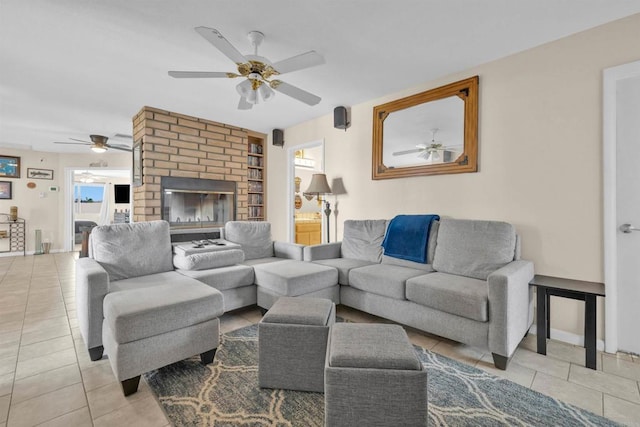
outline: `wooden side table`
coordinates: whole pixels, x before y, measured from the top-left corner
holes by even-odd
[[[530,285],[536,287],[537,299],[537,352],[546,356],[546,340],[548,336],[548,326],[550,315],[549,296],[556,296],[585,301],[585,326],[584,339],[586,351],[586,367],[596,370],[596,297],[605,297],[605,288],[603,283],[582,281],[541,275],[535,275]]]

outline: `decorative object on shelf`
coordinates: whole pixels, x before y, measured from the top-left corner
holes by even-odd
[[[309,201],[311,201],[314,197],[314,195],[310,194],[304,194],[304,197]]]
[[[26,184],[29,189],[33,189],[37,186],[35,182],[29,182]]]
[[[142,161],[141,157],[142,153],[142,145],[141,141],[136,141],[133,146],[132,153],[132,184],[135,188],[142,185],[143,170],[142,172]]]
[[[347,128],[351,125],[350,121],[348,119],[348,111],[346,107],[342,106],[339,106],[334,109],[334,128],[339,129],[344,129],[346,133]]]
[[[13,178],[20,178],[20,157],[0,155],[0,177]]]
[[[12,199],[12,182],[8,181],[0,181],[0,199]]]
[[[328,184],[326,174],[313,174],[311,182],[304,195],[316,195],[319,200],[321,195],[331,194],[332,191]],[[329,224],[331,212],[329,200],[324,199],[325,207],[324,212],[326,216],[327,243],[330,242],[330,237]]]
[[[300,185],[302,180],[301,178],[296,176],[294,179],[295,187],[295,192],[298,193],[300,192]]]
[[[9,216],[11,221],[17,221],[18,217],[18,210],[17,206],[11,206],[10,209],[10,214]]]
[[[301,209],[303,202],[302,197],[301,199],[300,195],[296,194],[294,200],[295,200],[294,205],[295,203],[295,209]]]
[[[53,180],[54,172],[53,170],[47,169],[31,168],[27,168],[27,178],[42,179]]]

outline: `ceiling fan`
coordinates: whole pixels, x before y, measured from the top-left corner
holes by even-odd
[[[414,153],[418,153],[418,157],[420,157],[428,161],[434,161],[440,159],[441,152],[448,151],[455,151],[455,146],[450,146],[446,147],[439,141],[435,141],[435,134],[439,131],[438,127],[431,130],[432,134],[432,139],[430,144],[417,144],[415,149],[412,149],[394,152],[393,151],[392,156],[398,156],[410,154]]]
[[[97,180],[99,181],[104,179],[107,177],[100,176],[92,173],[87,170],[80,173],[76,172],[74,174],[74,180],[78,182],[87,183],[93,183]]]
[[[235,87],[240,96],[238,109],[243,110],[251,109],[253,105],[259,103],[261,97],[265,103],[275,96],[274,90],[284,94],[311,106],[318,104],[321,98],[288,83],[272,78],[279,75],[323,64],[325,62],[323,56],[313,50],[290,58],[273,63],[266,58],[258,55],[258,48],[265,38],[263,33],[256,31],[248,32],[248,38],[254,49],[254,55],[243,55],[215,29],[201,26],[194,30],[236,64],[238,72],[174,71],[168,71],[169,76],[176,78],[232,78],[243,77],[247,78]]]
[[[132,152],[131,148],[124,145],[114,144],[108,144],[107,142],[109,138],[105,136],[99,135],[90,135],[91,142],[73,138],[68,138],[71,140],[77,142],[60,142],[56,141],[53,143],[59,144],[82,145],[87,145],[91,146],[91,150],[97,153],[104,153],[110,148],[123,151]]]

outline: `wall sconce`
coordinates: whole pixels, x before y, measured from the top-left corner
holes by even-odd
[[[342,129],[346,130],[351,124],[348,119],[348,112],[346,107],[342,106],[339,106],[334,109],[334,128],[338,129]]]

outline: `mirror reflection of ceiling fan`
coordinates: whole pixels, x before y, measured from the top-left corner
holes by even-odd
[[[416,153],[418,153],[417,156],[429,161],[435,161],[440,160],[443,152],[446,151],[456,151],[460,146],[445,146],[439,141],[435,141],[435,134],[439,131],[438,127],[433,129],[431,129],[432,135],[431,143],[427,144],[422,143],[416,145],[416,148],[412,149],[394,152],[391,154],[394,156],[398,156]]]
[[[311,106],[318,104],[321,98],[290,84],[273,78],[279,75],[319,65],[325,63],[323,56],[314,51],[310,51],[290,58],[273,63],[266,58],[258,55],[258,48],[266,36],[262,33],[254,30],[248,33],[249,40],[254,49],[254,55],[243,55],[215,29],[206,27],[196,27],[195,31],[236,64],[237,72],[179,71],[168,71],[169,76],[176,78],[231,78],[242,77],[247,78],[235,87],[240,96],[238,109],[243,110],[251,109],[254,104],[258,104],[261,98],[266,102],[275,96],[274,90],[284,94]]]
[[[92,173],[88,171],[84,171],[80,173],[76,172],[74,174],[74,181],[78,182],[87,183],[94,183],[92,182],[100,181],[106,179],[106,177],[97,175]]]
[[[124,145],[116,144],[111,144],[107,143],[109,138],[105,136],[99,135],[90,135],[91,142],[78,139],[74,138],[68,138],[71,140],[77,142],[64,142],[54,141],[55,144],[83,145],[91,146],[91,150],[97,153],[105,153],[108,149],[112,149],[130,152],[133,150],[129,147]]]

